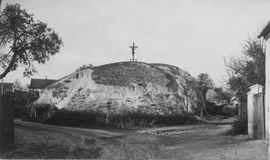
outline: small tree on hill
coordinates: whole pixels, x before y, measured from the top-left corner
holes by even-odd
[[[34,67],[34,62],[45,64],[44,63],[49,60],[50,56],[55,54],[59,51],[62,44],[62,40],[58,36],[53,29],[47,27],[47,24],[39,21],[35,21],[32,14],[27,13],[26,10],[22,10],[19,4],[8,4],[0,14],[0,66],[2,69],[0,73],[0,79],[4,78],[10,71],[14,71],[21,65],[25,66],[24,76],[31,76],[36,71]]]
[[[93,68],[93,65],[91,64],[87,64],[89,65],[84,65],[78,68],[76,71],[81,71],[82,70],[89,69]]]

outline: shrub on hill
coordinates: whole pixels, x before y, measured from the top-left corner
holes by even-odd
[[[93,128],[97,127],[120,128],[128,128],[126,129],[141,128],[161,126],[175,125],[184,124],[196,123],[197,121],[192,114],[184,113],[185,114],[165,115],[156,115],[133,111],[133,112],[128,111],[124,113],[120,114],[114,114],[110,115],[108,124],[106,118],[106,114],[101,112],[93,111],[73,111],[63,109],[56,111],[56,113],[46,120],[46,123],[57,125],[67,126],[86,127]]]
[[[24,120],[27,120],[41,122],[46,122],[46,120],[56,113],[58,110],[55,105],[49,104],[32,104],[27,107],[29,111],[28,110],[29,114],[27,117],[23,117]]]

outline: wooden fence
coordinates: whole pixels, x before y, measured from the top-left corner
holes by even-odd
[[[240,103],[237,108],[239,109],[237,109],[238,111],[238,118],[241,119],[247,119],[247,103]]]
[[[14,119],[13,114],[14,116],[13,105],[13,97],[9,95],[0,95],[0,152],[6,150],[9,145],[14,143]]]

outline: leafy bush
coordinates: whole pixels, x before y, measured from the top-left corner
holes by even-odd
[[[225,105],[222,109],[223,115],[226,116],[233,117],[231,116],[237,115],[237,113],[236,109],[233,108],[227,105]]]
[[[27,107],[30,109],[30,117],[25,117],[25,120],[29,120],[33,121],[44,122],[57,112],[57,110],[56,106],[55,106],[51,104],[37,104],[39,105],[35,104],[35,105],[33,104]]]
[[[66,96],[67,98],[67,91],[69,88],[62,83],[59,83],[55,84],[49,87],[53,88],[54,86],[54,90],[52,91],[53,97],[60,98],[62,101]]]
[[[218,106],[214,103],[210,102],[207,102],[207,108],[206,108],[208,113],[211,115],[223,115],[222,109],[224,106],[225,105]]]
[[[65,79],[64,82],[67,83],[71,82],[71,80],[69,79]]]
[[[46,123],[58,125],[68,126],[87,127],[98,127],[121,128],[140,128],[170,125],[188,124],[197,122],[193,115],[185,113],[186,114],[166,115],[156,115],[139,112],[125,112],[121,114],[111,114],[109,118],[109,122],[107,124],[106,118],[106,114],[101,112],[95,111],[73,111],[62,109],[54,113],[50,118],[46,120]]]
[[[26,118],[28,115],[28,111],[27,113],[28,107],[27,109],[28,104],[36,100],[39,96],[38,92],[31,92],[19,91],[15,91],[13,94],[14,98],[13,103],[14,101],[14,117],[19,118]]]
[[[206,109],[209,114],[214,116],[218,115],[227,116],[234,116],[236,113],[235,109],[234,109],[230,107],[228,106],[230,105],[216,105],[215,103],[211,102],[207,102],[207,107]]]
[[[89,127],[92,126],[94,127],[101,126],[101,127],[105,125],[106,114],[100,112],[84,111],[71,111],[63,109],[59,110],[50,117],[46,122],[50,124],[51,124],[67,126]]]
[[[233,135],[247,134],[248,127],[247,122],[247,118],[245,117],[241,117],[243,118],[238,119],[233,122],[232,127],[228,132],[228,134]]]

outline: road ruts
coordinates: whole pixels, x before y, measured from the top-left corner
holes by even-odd
[[[143,136],[150,136],[137,133],[134,133],[121,140],[121,144],[119,145],[114,145],[106,146],[103,150],[104,155],[106,155],[105,157],[103,156],[99,158],[110,159],[132,160],[151,159],[155,159],[160,158],[159,153],[158,155],[159,149],[159,148],[157,144],[156,143],[147,141],[143,142],[145,140],[142,138],[138,142],[138,137]]]
[[[221,156],[222,160],[238,160],[237,155],[236,148],[238,144],[239,143],[235,141],[233,144],[229,144],[228,147],[226,147],[223,151]]]

